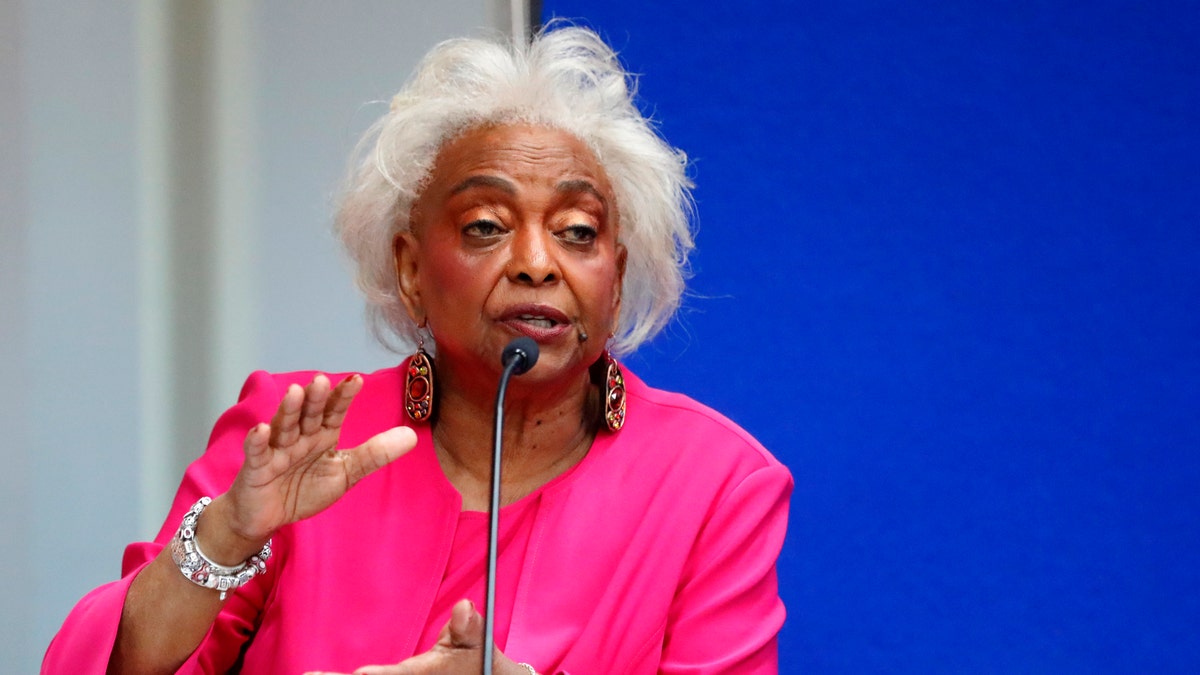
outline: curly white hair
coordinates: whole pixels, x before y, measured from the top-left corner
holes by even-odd
[[[666,143],[635,105],[636,81],[621,65],[616,54],[595,32],[578,26],[551,26],[528,42],[505,43],[469,38],[449,40],[434,47],[421,61],[412,77],[392,101],[391,108],[363,137],[340,204],[334,228],[357,266],[356,281],[365,294],[373,333],[386,347],[403,353],[415,347],[417,331],[398,294],[391,244],[396,234],[410,229],[410,211],[443,144],[469,128],[487,124],[531,123],[567,131],[587,144],[605,170],[614,188],[620,225],[619,238],[628,250],[618,327],[610,347],[617,355],[631,352],[666,326],[679,306],[693,240],[691,226],[692,201],[686,154]]]

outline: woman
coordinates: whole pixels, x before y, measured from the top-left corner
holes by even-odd
[[[661,329],[678,306],[689,237],[685,161],[639,115],[617,57],[594,33],[571,26],[541,34],[531,46],[507,47],[476,40],[450,41],[432,50],[372,133],[339,211],[338,226],[378,325],[414,354],[402,366],[370,374],[254,373],[236,405],[218,420],[206,453],[190,467],[157,541],[128,547],[121,580],[90,593],[73,611],[47,653],[44,672],[477,673],[480,664],[492,409],[504,346],[517,335],[532,337],[541,349],[537,365],[510,384],[507,401],[496,622],[496,673],[776,672],[776,632],[784,620],[774,570],[786,523],[791,477],[755,440],[720,415],[680,395],[651,389],[615,362]]]

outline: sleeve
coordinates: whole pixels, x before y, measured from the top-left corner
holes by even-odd
[[[778,672],[777,636],[786,613],[778,593],[776,562],[783,545],[793,481],[786,468],[774,462],[745,476],[716,506],[698,536],[669,611],[659,672],[665,674],[773,674]]]
[[[125,550],[121,579],[93,590],[74,607],[48,648],[41,669],[42,674],[103,675],[107,668],[119,626],[125,598],[133,579],[169,542],[187,509],[202,496],[215,496],[227,491],[241,465],[245,434],[257,423],[270,420],[278,406],[282,393],[274,377],[261,371],[251,375],[243,388],[237,404],[222,415],[215,426],[205,453],[188,468],[162,528],[154,541],[131,544]],[[178,672],[226,672],[235,662],[242,646],[251,636],[274,579],[274,565],[268,565],[268,571],[231,595],[206,638]]]

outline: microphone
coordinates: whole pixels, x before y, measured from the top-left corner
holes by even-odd
[[[483,662],[482,675],[492,675],[494,663],[494,616],[496,569],[497,563],[502,436],[504,413],[503,404],[508,382],[512,375],[520,375],[529,371],[538,360],[539,352],[537,343],[526,335],[514,339],[502,350],[501,363],[504,367],[498,389],[495,408],[491,482],[490,491],[488,557],[486,588],[486,605],[484,621]]]
[[[539,349],[537,343],[531,338],[524,336],[513,339],[504,349],[501,358],[501,364],[506,367],[511,363],[516,363],[512,371],[512,375],[520,375],[525,373],[533,367],[539,356]],[[503,389],[508,379],[502,376],[501,386]]]

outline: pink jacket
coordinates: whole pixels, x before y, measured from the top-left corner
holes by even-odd
[[[783,543],[792,480],[787,470],[748,434],[722,416],[684,396],[653,389],[627,373],[628,423],[616,434],[601,432],[578,467],[526,498],[538,500],[531,536],[510,608],[497,604],[497,614],[511,614],[504,653],[545,673],[777,673],[777,636],[785,614],[777,589],[775,562]],[[419,427],[417,449],[362,481],[329,510],[277,532],[268,572],[233,594],[209,634],[180,672],[219,673],[238,667],[239,652],[249,639],[240,667],[243,672],[293,674],[320,669],[347,672],[367,663],[394,663],[415,654],[444,570],[462,501],[440,472],[428,427]],[[156,541],[127,547],[122,579],[92,591],[75,607],[45,654],[43,673],[103,674],[108,661],[128,586],[137,572],[167,544],[187,508],[201,496],[225,492],[241,464],[243,439],[250,426],[270,419],[288,384],[309,382],[315,372],[276,375],[258,372],[249,377],[238,403],[219,419],[205,454],[190,466]],[[391,368],[368,375],[344,425],[341,445],[351,448],[384,429],[407,422],[401,410],[402,369]]]

